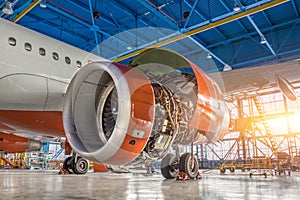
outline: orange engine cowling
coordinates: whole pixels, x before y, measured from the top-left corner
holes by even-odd
[[[229,115],[218,86],[199,69],[179,54],[166,49],[151,49],[138,56],[127,66],[109,62],[96,62],[88,64],[78,71],[69,85],[66,93],[63,116],[64,127],[68,141],[74,150],[87,159],[112,165],[139,164],[156,160],[164,156],[167,152],[171,144],[183,144],[213,142],[223,137],[229,123]],[[181,72],[180,68],[191,68],[190,72]]]
[[[26,138],[10,134],[0,133],[0,151],[4,151],[6,153],[20,153],[34,151],[38,151],[40,150],[42,146],[41,142],[35,140],[31,140]]]

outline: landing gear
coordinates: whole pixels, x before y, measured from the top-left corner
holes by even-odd
[[[89,168],[89,164],[87,160],[79,156],[77,157],[77,161],[73,163],[73,170],[75,174],[85,174],[87,173]],[[75,158],[74,160],[76,160]]]
[[[65,159],[64,163],[63,164],[63,169],[67,171],[68,173],[73,174],[71,173],[79,174],[83,174],[87,173],[87,172],[89,168],[89,164],[87,160],[75,154],[75,155],[69,157]]]
[[[178,180],[199,179],[201,178],[199,171],[199,166],[198,161],[195,156],[190,153],[184,153],[179,159],[173,154],[168,154],[162,159],[161,164],[161,172],[165,179],[172,179],[176,178]]]
[[[195,179],[197,177],[199,169],[199,166],[198,161],[195,156],[190,153],[185,153],[180,157],[179,166],[179,171],[182,172],[186,173],[190,179]]]
[[[161,164],[161,172],[164,178],[168,179],[172,179],[176,178],[179,172],[178,165],[178,160],[177,160],[175,155],[173,154],[168,154],[162,159]]]
[[[67,171],[68,173],[73,174],[73,166],[72,168],[73,164],[72,165],[74,158],[73,160],[73,156],[69,156],[71,157],[67,157],[64,161],[63,165],[63,169]]]

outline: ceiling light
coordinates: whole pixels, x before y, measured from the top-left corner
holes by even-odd
[[[260,43],[262,44],[266,44],[267,40],[266,42],[265,36],[264,38],[262,35]]]
[[[129,46],[128,45],[127,50],[131,50],[133,48]]]
[[[211,59],[212,57],[210,53],[207,54],[207,59]]]
[[[13,14],[12,3],[8,1],[6,1],[6,5],[2,8],[2,12],[9,15]]]
[[[223,68],[223,71],[228,71],[232,70],[232,67],[227,64],[225,64]]]
[[[235,2],[233,10],[236,11],[240,11],[240,8]]]
[[[48,6],[44,3],[41,3],[39,4],[41,8],[46,8]]]

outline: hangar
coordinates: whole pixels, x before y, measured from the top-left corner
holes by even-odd
[[[68,198],[99,199],[103,198],[154,199],[184,198],[189,199],[230,199],[273,198],[296,199],[299,194],[297,183],[300,166],[299,88],[299,24],[300,2],[296,0],[147,0],[125,1],[90,0],[86,1],[70,0],[1,0],[0,5],[1,10],[0,63],[0,133],[1,167],[5,168],[9,166],[21,168],[27,163],[31,169],[43,168],[47,158],[52,165],[56,159],[57,169],[61,163],[64,170],[82,175],[57,175],[57,171],[10,171],[5,169],[0,171],[3,181],[0,187],[5,198]],[[129,174],[116,174],[112,172],[85,174],[88,169],[87,159],[104,165],[113,171],[120,170],[116,166],[135,166]],[[60,162],[60,158],[71,153],[73,148],[72,156]],[[181,180],[192,179],[187,182],[175,182],[173,178]]]

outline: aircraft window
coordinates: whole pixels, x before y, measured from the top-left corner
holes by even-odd
[[[69,57],[65,57],[65,61],[67,64],[71,64],[71,59]]]
[[[39,48],[39,53],[41,56],[45,56],[46,54],[46,52],[44,48]]]
[[[11,46],[16,46],[16,39],[12,37],[9,37],[8,42]]]
[[[79,68],[81,68],[82,64],[80,61],[76,61],[76,66]]]
[[[26,44],[25,42],[24,47],[26,51],[31,51],[32,49],[32,48],[31,44],[27,43]]]
[[[58,60],[59,59],[59,55],[55,52],[54,53],[53,51],[52,56],[54,60]]]

